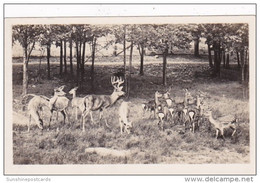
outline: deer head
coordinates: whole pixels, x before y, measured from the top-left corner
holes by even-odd
[[[119,86],[124,83],[124,80],[121,78],[114,76],[112,76],[111,79],[111,83],[114,88],[114,90],[113,94],[119,97],[125,95],[125,93],[123,90],[122,92],[123,86]]]
[[[69,94],[73,94],[77,91],[78,87],[76,87],[72,88],[69,92]]]
[[[54,96],[65,96],[66,94],[63,90],[65,86],[65,85],[62,86],[54,88]]]

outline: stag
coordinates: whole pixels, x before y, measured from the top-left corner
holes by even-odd
[[[110,95],[88,95],[85,97],[84,98],[84,102],[85,108],[82,114],[82,120],[83,126],[82,128],[84,132],[85,130],[85,119],[90,113],[91,120],[93,124],[94,122],[92,114],[93,111],[99,111],[100,113],[99,117],[99,121],[102,119],[103,115],[103,110],[112,106],[121,96],[125,95],[125,93],[123,90],[122,92],[123,86],[119,86],[124,83],[124,80],[121,78],[114,76],[112,76],[111,79],[111,83],[114,88],[114,90],[112,94]],[[107,121],[105,119],[106,126],[108,127]]]

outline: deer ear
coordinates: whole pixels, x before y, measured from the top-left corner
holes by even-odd
[[[73,88],[76,90],[79,88],[77,87]]]
[[[63,90],[65,86],[64,84],[63,86],[61,86],[57,89]]]

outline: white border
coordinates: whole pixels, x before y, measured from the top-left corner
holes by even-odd
[[[104,4],[82,4],[78,5],[72,4],[63,5],[59,4],[50,5],[44,4],[39,5],[35,4],[17,5],[5,4],[5,18],[20,17],[70,17],[77,16],[75,17],[83,16],[81,17],[98,16],[160,16],[193,16],[197,15],[201,16],[210,15],[255,15],[256,11],[254,4],[215,4],[211,5],[207,4],[191,4],[193,5],[185,4],[125,4],[127,5],[117,4],[112,5]]]

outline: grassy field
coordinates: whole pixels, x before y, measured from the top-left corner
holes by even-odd
[[[29,134],[27,130],[28,113],[20,103],[22,85],[22,65],[13,65],[13,95],[14,99],[13,106],[13,160],[14,164],[170,164],[200,164],[209,163],[213,164],[240,163],[249,163],[249,141],[249,116],[248,99],[243,98],[242,86],[236,81],[231,81],[224,79],[214,79],[210,77],[210,70],[205,58],[196,59],[190,56],[170,58],[167,70],[167,79],[168,87],[171,86],[171,96],[183,96],[183,88],[188,88],[192,95],[196,95],[200,90],[206,94],[204,99],[213,110],[214,117],[218,117],[229,114],[233,114],[239,119],[237,132],[235,136],[231,138],[229,129],[225,134],[227,140],[215,139],[215,132],[206,119],[203,121],[200,131],[195,133],[187,132],[181,135],[175,130],[179,127],[174,125],[170,122],[166,122],[164,132],[157,127],[157,120],[149,118],[148,114],[143,116],[141,103],[153,99],[155,91],[165,92],[167,88],[161,85],[162,81],[162,64],[155,62],[144,66],[144,76],[138,76],[139,66],[137,61],[133,66],[133,73],[131,82],[130,101],[130,119],[133,123],[133,133],[120,135],[117,112],[120,101],[104,113],[104,118],[108,119],[109,127],[105,126],[103,122],[92,124],[87,117],[86,132],[82,132],[81,122],[76,120],[71,108],[69,110],[69,118],[71,123],[62,124],[61,114],[58,121],[53,120],[50,130],[46,130],[50,114],[46,108],[43,116],[45,128],[42,133],[34,123]],[[46,80],[46,64],[42,65],[42,77],[40,81],[33,79],[37,74],[38,64],[29,65],[29,93],[39,94],[52,97],[54,87],[66,84],[66,92],[76,85],[71,80],[58,77],[58,65],[52,63],[52,80]],[[97,65],[95,69],[95,94],[111,94],[113,89],[110,83],[110,75],[123,65],[118,64],[110,65]],[[94,152],[85,152],[85,149],[90,147],[102,147],[121,151],[125,150],[130,153],[124,157],[104,155]],[[86,80],[83,89],[79,91],[79,97],[90,93],[89,67],[86,66]],[[145,57],[149,61],[156,61],[154,57]],[[98,121],[98,113],[96,112],[93,117]],[[110,60],[115,58],[107,58]]]

